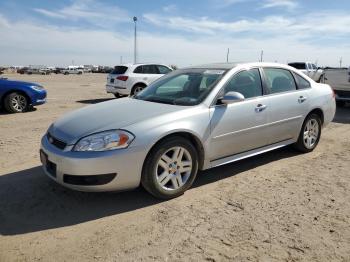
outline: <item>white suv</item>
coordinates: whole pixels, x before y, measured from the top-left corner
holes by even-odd
[[[156,80],[162,76],[172,71],[172,69],[166,65],[156,64],[125,64],[123,65],[115,66],[113,70],[107,77],[107,82],[106,87],[107,93],[111,93],[118,97],[130,95],[134,95],[139,92],[146,87],[152,82]]]

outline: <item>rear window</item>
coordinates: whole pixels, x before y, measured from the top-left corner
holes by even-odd
[[[112,74],[123,74],[127,71],[128,67],[124,66],[115,66],[111,73]]]
[[[301,70],[305,70],[306,68],[306,64],[304,63],[289,63],[288,65],[297,69]]]

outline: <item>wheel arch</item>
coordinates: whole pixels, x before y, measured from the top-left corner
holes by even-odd
[[[10,94],[13,93],[19,93],[23,95],[27,98],[29,106],[30,105],[32,104],[32,100],[30,96],[24,91],[19,89],[13,89],[11,90],[10,90],[4,93],[0,99],[0,104],[3,105],[4,105],[5,98]]]
[[[324,123],[324,113],[322,109],[320,108],[315,108],[313,109],[309,112],[305,118],[306,119],[309,115],[313,114],[317,114],[320,117],[322,126]]]
[[[148,151],[148,152],[145,159],[149,156],[154,148],[159,144],[165,140],[169,139],[173,137],[181,137],[186,139],[191,142],[191,143],[195,148],[198,155],[198,166],[199,170],[202,170],[204,165],[205,154],[205,150],[203,145],[200,139],[194,134],[190,132],[186,131],[177,131],[165,135],[158,139],[151,147]]]

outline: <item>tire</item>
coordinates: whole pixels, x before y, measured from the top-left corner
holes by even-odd
[[[122,97],[119,93],[115,93],[117,94],[114,94],[115,98],[121,98]]]
[[[299,135],[298,140],[294,145],[294,148],[301,152],[306,153],[313,151],[316,147],[317,146],[321,136],[322,123],[319,115],[313,113],[313,114],[308,115],[304,121]]]
[[[65,71],[64,75],[68,75],[70,73],[66,72]]]
[[[138,84],[134,86],[132,90],[131,95],[135,95],[140,92],[145,88],[147,87],[144,85],[143,85]]]
[[[82,72],[79,72],[76,74],[81,75],[82,75]]]
[[[193,183],[196,177],[198,170],[198,156],[195,147],[187,140],[181,137],[172,137],[161,142],[153,148],[145,160],[142,172],[141,182],[143,187],[150,193],[157,198],[164,199],[169,199],[177,197],[183,194]],[[181,160],[175,157],[176,154],[180,156]]]
[[[29,107],[29,102],[26,96],[20,93],[18,93],[14,92],[7,95],[4,100],[4,106],[6,111],[10,113],[19,113],[27,111]]]

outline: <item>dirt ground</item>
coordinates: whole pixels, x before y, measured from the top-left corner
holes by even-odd
[[[320,143],[314,152],[307,154],[298,154],[289,147],[200,173],[193,187],[181,197],[168,201],[158,201],[141,189],[122,193],[85,193],[70,191],[50,181],[41,170],[38,152],[41,137],[52,122],[68,111],[112,98],[104,89],[106,75],[88,74],[81,76],[52,75],[48,76],[8,76],[12,78],[39,82],[48,89],[48,103],[38,107],[36,111],[20,114],[0,114],[0,261],[215,261],[350,261],[350,107],[338,109],[335,120],[324,129]]]

